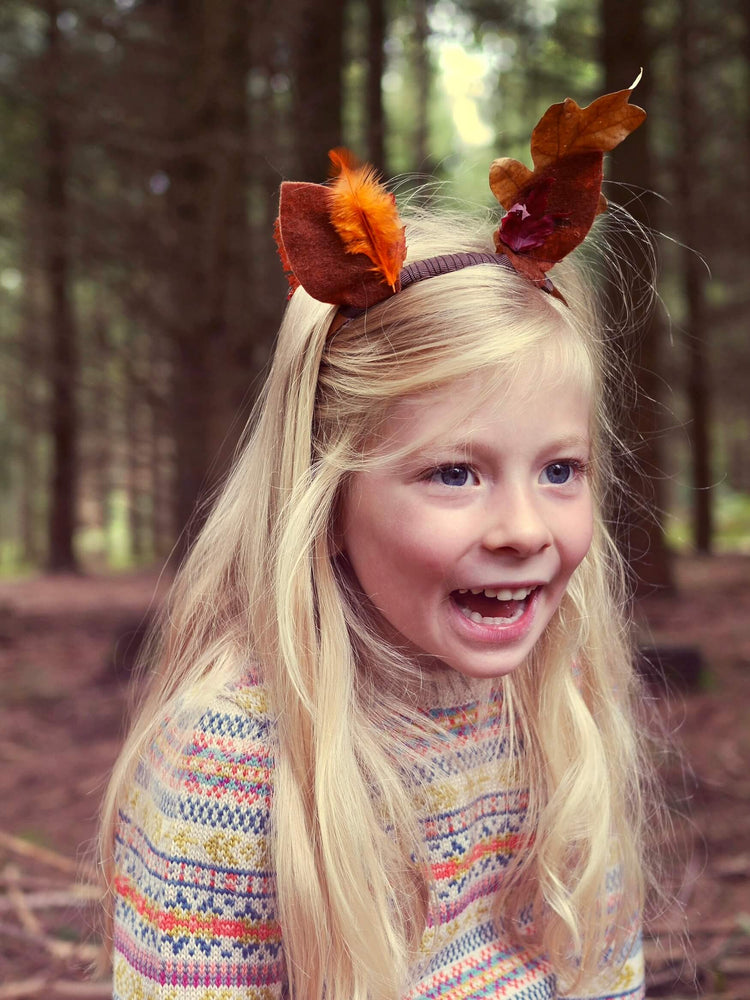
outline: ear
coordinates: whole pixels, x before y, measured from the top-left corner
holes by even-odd
[[[281,186],[279,210],[276,233],[280,254],[285,267],[308,294],[320,301],[342,306],[366,308],[392,295],[393,291],[374,268],[372,260],[363,253],[350,253],[331,222],[329,204],[330,188],[324,185],[299,182],[284,182]]]

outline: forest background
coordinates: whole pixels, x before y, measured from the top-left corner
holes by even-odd
[[[610,216],[596,223],[596,241],[609,250],[609,266],[596,259],[605,293],[613,265],[623,272],[636,322],[626,329],[611,297],[610,333],[635,370],[619,428],[641,472],[623,468],[623,543],[638,582],[637,635],[672,677],[654,688],[654,708],[671,731],[679,728],[686,756],[661,761],[667,795],[687,851],[675,871],[674,907],[650,916],[646,926],[649,996],[750,998],[750,433],[750,282],[750,5],[734,0],[325,0],[0,0],[0,999],[109,996],[107,979],[91,980],[86,970],[99,945],[92,931],[99,890],[87,858],[101,792],[120,745],[133,654],[173,568],[187,548],[231,459],[263,377],[287,293],[271,235],[281,179],[324,181],[328,149],[343,143],[379,167],[403,197],[426,197],[419,184],[437,178],[437,195],[493,208],[486,173],[494,156],[528,159],[530,130],[548,105],[570,95],[583,106],[600,94],[625,88],[644,70],[632,101],[648,109],[648,122],[608,157]],[[641,226],[652,233],[658,266],[655,280]]]
[[[631,540],[643,580],[660,585],[670,582],[669,549],[691,547],[703,552],[750,545],[750,445],[747,251],[750,222],[750,10],[739,0],[707,6],[694,0],[352,0],[289,0],[272,6],[267,0],[5,0],[0,7],[0,572],[119,568],[148,564],[188,545],[185,523],[223,474],[250,409],[285,301],[285,288],[271,236],[280,179],[325,180],[328,148],[344,143],[379,167],[406,194],[427,174],[444,182],[442,193],[490,207],[486,168],[496,154],[527,160],[530,128],[549,104],[570,95],[583,105],[602,92],[623,89],[644,69],[633,100],[649,111],[648,123],[611,156],[607,195],[655,233],[659,260],[657,309],[621,345],[637,368],[628,438],[645,475],[646,514]],[[624,264],[637,308],[644,306],[650,277],[642,241],[618,236],[611,247]]]

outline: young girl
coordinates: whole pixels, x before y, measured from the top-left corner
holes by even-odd
[[[580,108],[571,100],[549,109],[532,135],[533,172],[512,160],[494,161],[490,185],[507,212],[497,227],[424,209],[399,220],[392,197],[342,151],[331,152],[339,175],[331,185],[283,184],[277,238],[293,289],[253,430],[200,538],[176,582],[152,661],[150,689],[113,777],[103,823],[103,856],[114,903],[115,997],[332,1000],[599,997],[643,997],[639,920],[642,901],[643,768],[632,711],[634,688],[617,557],[602,516],[610,470],[604,387],[605,354],[589,287],[566,254],[582,240],[599,210],[602,156],[643,120],[627,90]]]

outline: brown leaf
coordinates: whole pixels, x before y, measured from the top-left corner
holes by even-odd
[[[611,151],[644,121],[647,113],[642,109],[627,102],[632,91],[628,89],[600,97],[585,108],[580,108],[576,102],[570,98],[549,108],[532,133],[531,142],[532,160],[537,170],[565,156],[578,153]]]
[[[526,188],[534,178],[532,171],[524,164],[514,159],[508,157],[495,159],[490,167],[490,186],[493,193],[502,206],[508,211],[516,204],[518,193]]]
[[[525,213],[542,186],[548,193],[545,219],[554,218],[554,228],[543,241],[514,252],[505,241],[502,222],[494,234],[497,252],[508,254],[515,268],[539,284],[539,277],[579,245],[588,233],[596,216],[606,210],[607,202],[601,193],[603,154],[615,147],[644,121],[644,110],[628,103],[632,88],[602,96],[583,109],[571,98],[549,108],[532,132],[531,150],[534,167],[533,172],[517,160],[504,158],[495,160],[490,169],[490,188],[508,213],[517,207]],[[520,264],[530,258],[535,264]]]

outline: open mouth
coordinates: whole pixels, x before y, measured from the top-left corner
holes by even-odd
[[[534,595],[538,591],[539,587],[524,587],[515,589],[496,589],[483,588],[454,590],[451,594],[451,599],[461,613],[470,620],[480,624],[493,625],[509,625],[522,617]]]

